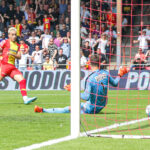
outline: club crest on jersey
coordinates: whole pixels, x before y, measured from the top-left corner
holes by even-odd
[[[106,78],[108,76],[105,74],[99,74],[99,75],[95,77],[96,81],[98,82]]]

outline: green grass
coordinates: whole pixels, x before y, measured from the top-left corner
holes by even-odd
[[[70,114],[54,114],[38,113],[34,113],[34,106],[37,105],[48,108],[51,107],[62,107],[70,105],[70,96],[68,92],[64,91],[29,91],[29,96],[37,96],[38,100],[30,105],[24,105],[21,98],[20,92],[15,91],[1,91],[0,94],[1,95],[0,100],[0,150],[12,150],[12,149],[30,145],[35,143],[39,143],[45,141],[62,137],[69,135],[70,131]],[[95,115],[89,115],[85,114],[81,116],[82,123],[85,129],[88,130],[99,128],[111,125],[115,123],[129,121],[134,119],[146,117],[145,110],[146,105],[150,102],[150,95],[149,91],[109,91],[109,98],[107,107],[101,112]],[[128,140],[116,139],[94,138],[89,138],[86,137],[66,142],[61,143],[47,147],[42,148],[39,150],[50,150],[48,149],[66,150],[75,149],[73,150],[94,149],[101,149],[105,150],[109,149],[116,150],[134,150],[132,149],[141,150],[148,150],[150,145],[150,140]],[[144,122],[128,126],[118,128],[103,132],[105,134],[121,134],[150,135],[150,122],[146,121]],[[82,127],[80,131],[83,131]]]

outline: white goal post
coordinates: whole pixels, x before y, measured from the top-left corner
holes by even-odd
[[[71,136],[74,137],[79,137],[80,133],[80,0],[71,0]]]

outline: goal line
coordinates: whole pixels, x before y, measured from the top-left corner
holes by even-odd
[[[110,135],[100,134],[96,134],[94,133],[99,133],[104,131],[116,128],[128,125],[136,124],[137,123],[150,120],[150,118],[148,117],[140,119],[137,120],[134,120],[126,122],[119,123],[115,124],[112,124],[112,125],[97,129],[85,132],[80,133],[80,137],[88,136],[89,137],[96,137],[113,138],[118,138],[135,139],[150,139],[150,136],[146,136],[142,135],[141,136],[137,135]],[[47,146],[48,146],[59,143],[75,139],[78,137],[68,136],[67,136],[62,138],[51,140],[50,140],[40,143],[35,144],[28,146],[15,149],[13,150],[32,150]]]

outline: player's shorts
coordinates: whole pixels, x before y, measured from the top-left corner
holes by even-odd
[[[22,75],[22,74],[14,65],[3,62],[0,62],[1,74],[2,77],[9,76],[12,78],[14,78],[15,75]]]
[[[105,106],[105,104],[102,104],[102,105],[98,107],[99,106],[95,107],[95,105],[93,105],[88,101],[86,102],[84,103],[83,101],[81,104],[81,114],[85,114],[83,113],[88,114],[95,114],[100,112]]]

